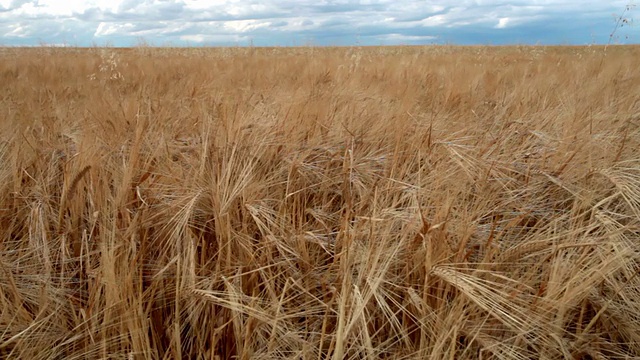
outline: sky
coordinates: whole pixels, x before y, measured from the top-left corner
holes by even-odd
[[[432,0],[159,0],[0,0],[0,46],[108,46],[123,47],[143,45],[166,46],[327,46],[457,44],[463,45],[546,44],[607,44],[616,24],[616,17],[623,15],[630,21],[640,16],[640,8],[635,8],[630,0],[462,0],[456,1]],[[617,29],[611,43],[640,43],[640,28],[631,23]],[[632,5],[629,11],[624,12],[628,5]]]

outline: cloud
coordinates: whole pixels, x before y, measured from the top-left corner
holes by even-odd
[[[614,13],[620,14],[627,4],[627,0],[585,2],[576,0],[463,0],[456,2],[439,0],[167,0],[0,0],[0,41],[7,45],[36,45],[42,42],[61,44],[69,42],[81,46],[110,43],[116,46],[134,46],[142,38],[150,44],[197,45],[300,45],[304,44],[329,45],[354,45],[454,43],[467,44],[546,43],[570,43],[581,44],[607,41],[614,24]],[[629,33],[633,42],[633,35],[625,28],[619,30],[621,37]]]
[[[507,27],[509,25],[510,19],[509,17],[503,17],[498,20],[498,24],[494,27],[498,29],[503,29]]]

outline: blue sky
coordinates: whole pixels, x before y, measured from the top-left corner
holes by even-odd
[[[207,0],[0,0],[0,45],[19,46],[47,45],[98,46],[132,46],[144,43],[161,46],[247,46],[348,45],[446,44],[598,44],[606,44],[615,25],[615,15],[619,16],[632,1],[624,0],[581,1],[577,0],[465,0],[455,1],[431,0]],[[640,26],[626,26],[617,30],[614,43],[640,43]],[[640,7],[626,12],[629,19],[640,16]]]

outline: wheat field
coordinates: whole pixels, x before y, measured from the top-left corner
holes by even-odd
[[[161,49],[144,47],[128,49],[5,48],[0,53],[0,274],[0,357],[14,359],[628,359],[640,357],[640,116],[640,47],[430,47]]]

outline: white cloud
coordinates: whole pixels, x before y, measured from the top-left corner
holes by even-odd
[[[207,39],[208,38],[204,35],[200,34],[194,34],[190,35],[184,35],[180,36],[180,39],[183,41],[189,42],[202,43],[206,41]]]
[[[629,0],[595,1],[562,0],[462,0],[454,3],[442,0],[178,0],[0,0],[0,39],[9,39],[10,44],[37,45],[40,41],[63,43],[72,39],[82,45],[89,45],[93,42],[111,42],[118,46],[135,44],[141,36],[151,43],[186,43],[229,44],[250,39],[257,45],[285,45],[304,42],[326,45],[397,43],[429,43],[439,39],[445,42],[476,43],[501,42],[589,42],[595,35],[601,42],[606,41],[613,25],[612,13],[622,13]]]
[[[445,25],[448,23],[446,16],[442,15],[435,15],[426,18],[420,21],[421,24],[428,27],[433,27]]]
[[[103,22],[101,22],[96,30],[94,34],[95,37],[107,36],[109,35],[116,34],[121,26],[114,24],[107,23]]]
[[[12,30],[6,34],[6,36],[13,37],[25,37],[29,35],[27,30],[23,27],[19,25],[13,25],[15,26],[11,26]]]
[[[266,28],[270,26],[271,22],[266,22],[255,20],[239,20],[235,21],[228,21],[224,23],[224,28],[228,30],[233,33],[243,33],[256,30],[262,28]]]
[[[438,39],[436,38],[438,37],[426,35],[425,36],[413,35],[407,35],[397,34],[387,34],[379,36],[378,39],[380,40],[382,45],[391,44],[423,44],[430,43]]]
[[[497,29],[501,29],[505,28],[509,25],[510,19],[509,17],[502,17],[504,18],[500,18],[497,25],[496,26]]]

